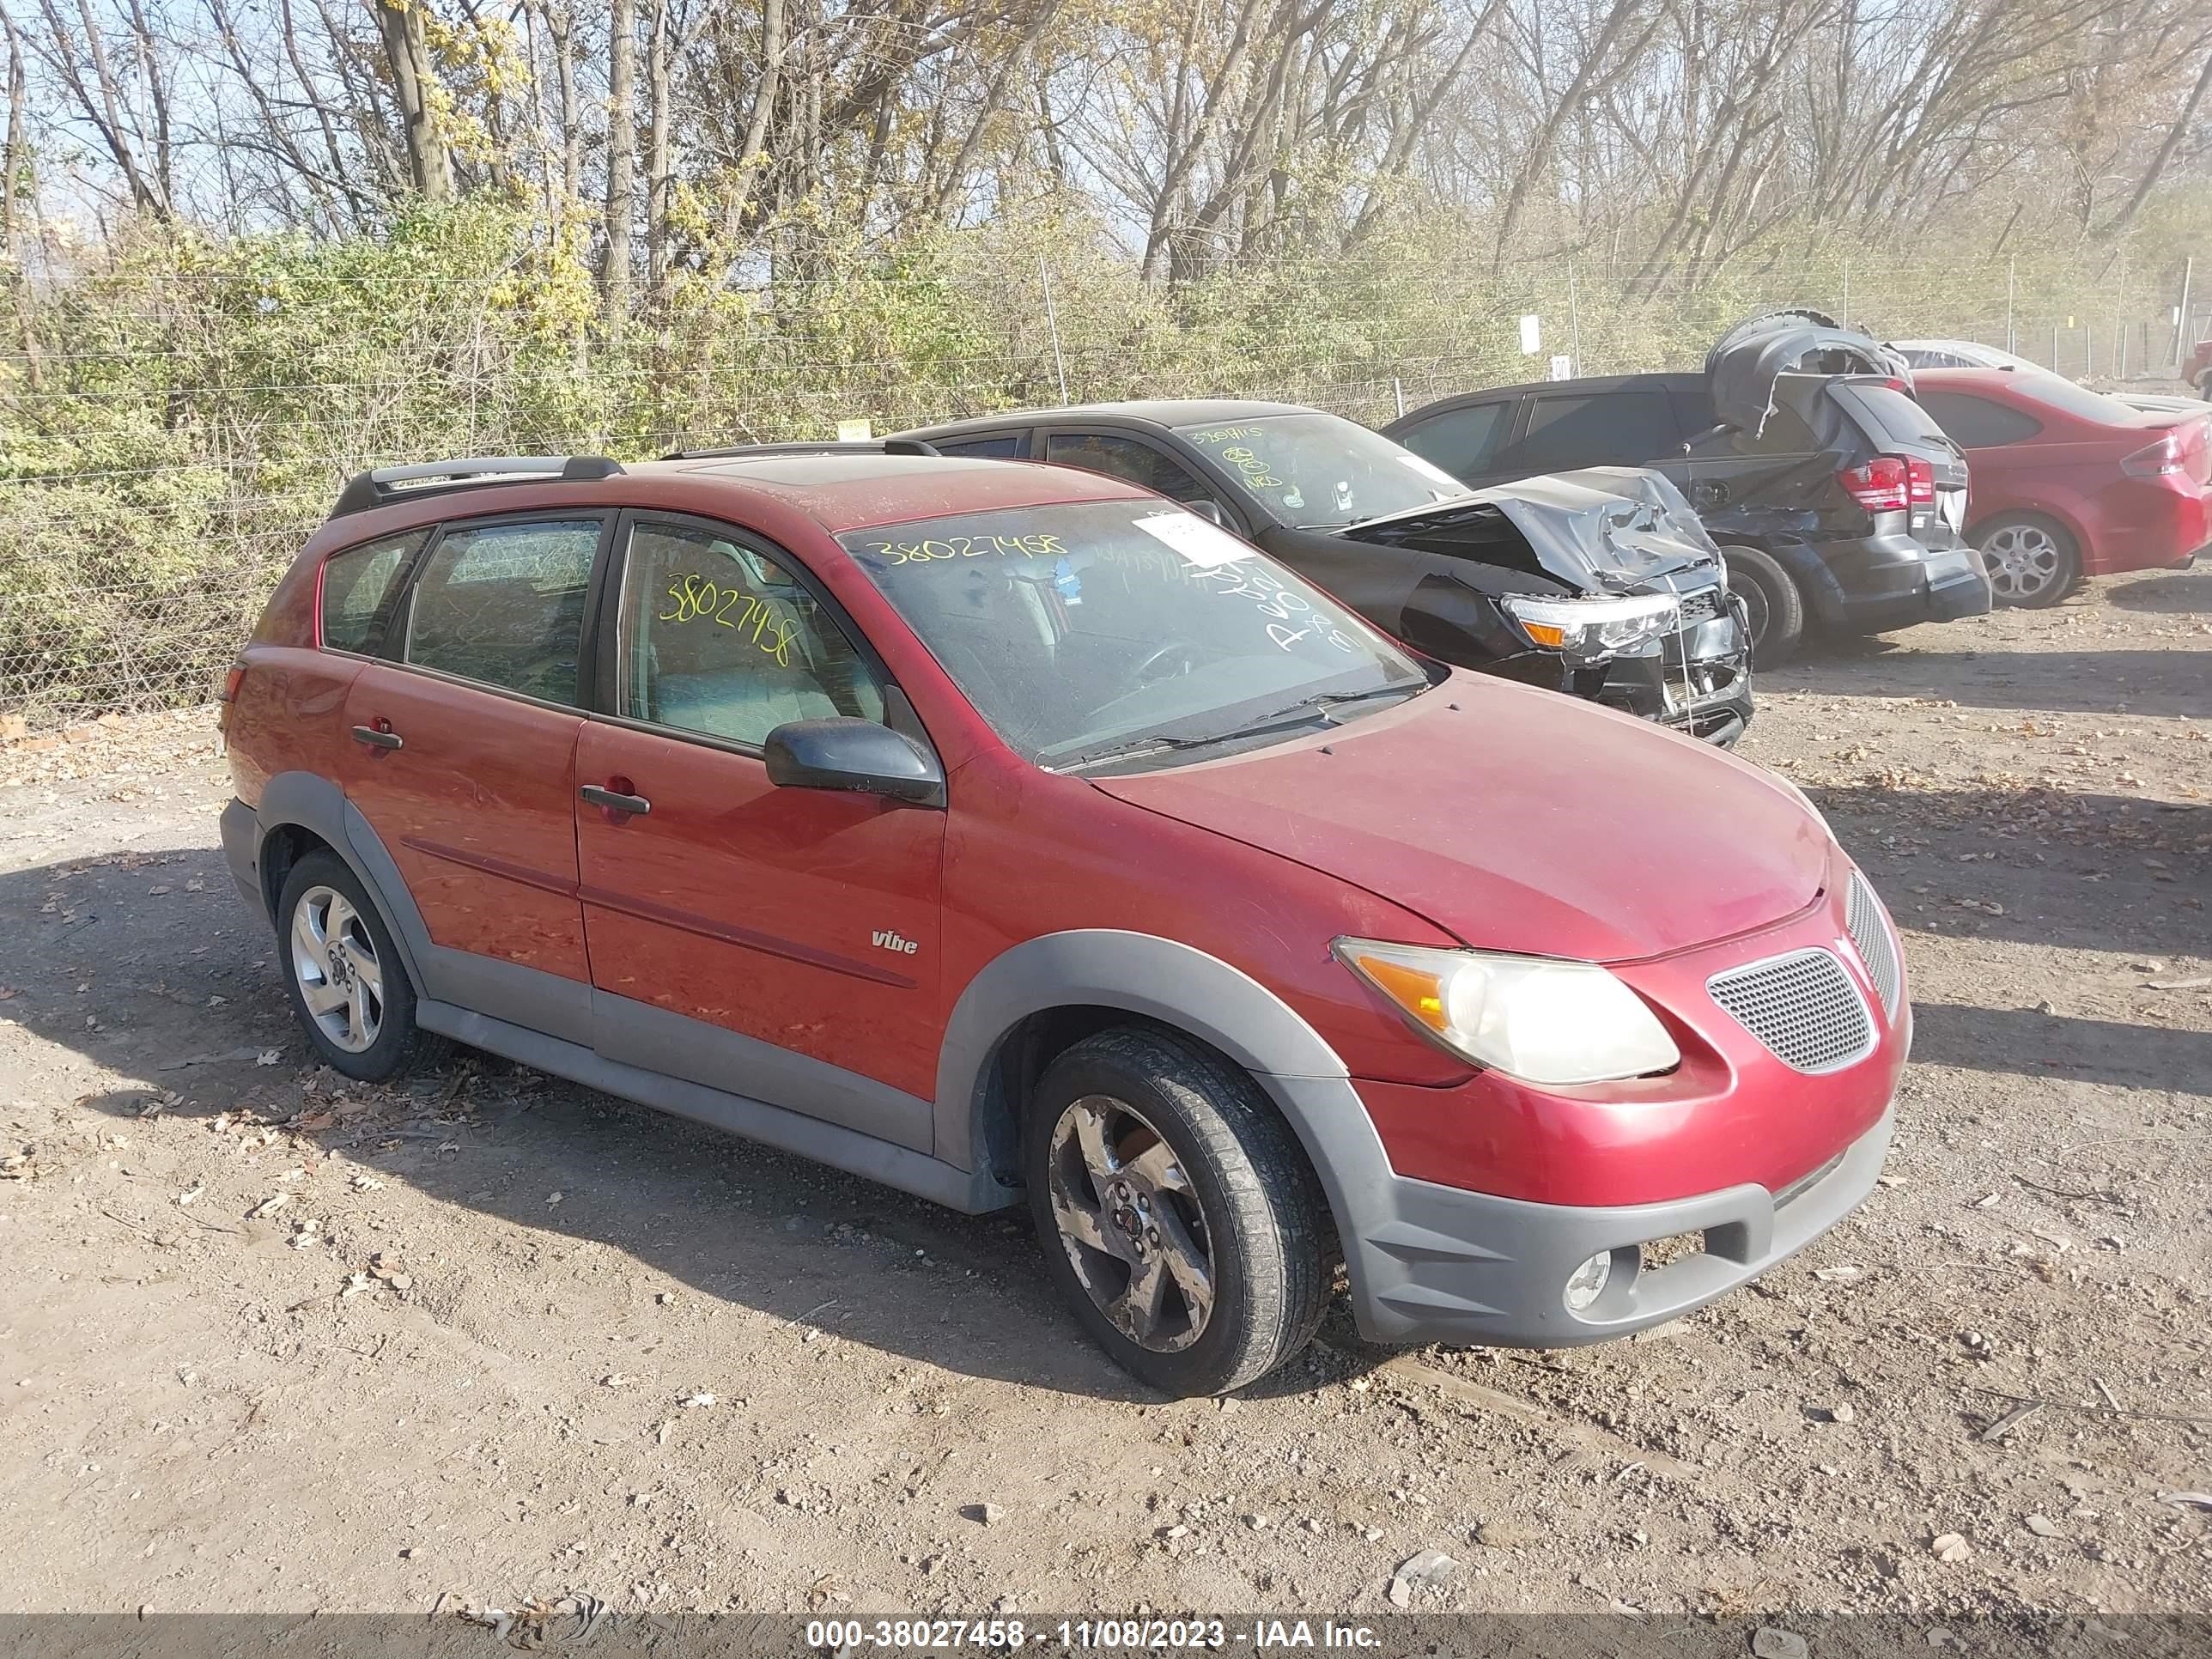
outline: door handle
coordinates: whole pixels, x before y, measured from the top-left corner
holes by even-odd
[[[398,750],[403,747],[403,739],[396,732],[377,726],[356,726],[351,728],[351,736],[355,740],[370,747],[390,750]]]
[[[586,801],[611,811],[640,817],[651,811],[651,804],[648,799],[596,785],[586,785],[580,787],[580,795]]]

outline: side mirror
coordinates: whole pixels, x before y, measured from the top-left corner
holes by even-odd
[[[917,805],[943,808],[946,799],[945,775],[938,758],[915,741],[885,726],[855,718],[842,717],[789,721],[771,730],[764,742],[763,757],[769,781],[779,787],[805,787],[870,794]]]
[[[1228,528],[1226,514],[1218,501],[1209,497],[1202,497],[1180,502],[1194,514],[1221,527]]]

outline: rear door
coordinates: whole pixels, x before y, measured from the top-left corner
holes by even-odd
[[[1615,386],[1529,392],[1520,431],[1497,465],[1513,468],[1510,477],[1525,477],[1595,465],[1643,466],[1679,462],[1684,436],[1675,410],[1663,387],[1656,382],[1639,381]]]
[[[845,716],[895,724],[920,736],[881,665],[838,608],[786,551],[761,536],[719,521],[641,513],[627,520],[610,587],[600,713],[582,729],[570,801],[593,985],[592,1041],[609,1058],[791,1108],[916,1150],[928,1150],[939,1041],[939,879],[945,813],[862,795],[771,785],[761,754],[767,734],[787,721]]]
[[[589,1000],[574,826],[574,756],[583,720],[581,671],[588,595],[611,522],[606,514],[562,513],[448,523],[427,550],[387,631],[383,654],[352,683],[343,719],[352,738],[343,769],[344,790],[397,866],[439,952],[425,966],[427,994],[552,1035],[575,1035]]]

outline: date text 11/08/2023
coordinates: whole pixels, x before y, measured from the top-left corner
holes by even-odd
[[[1084,1619],[1033,1624],[1010,1619],[970,1620],[927,1619],[809,1620],[805,1634],[807,1647],[827,1651],[933,1650],[1009,1651],[1028,1647],[1055,1647],[1070,1650],[1220,1650],[1236,1648],[1366,1650],[1380,1646],[1380,1638],[1370,1626],[1291,1619],[1257,1619],[1244,1626],[1218,1619]]]

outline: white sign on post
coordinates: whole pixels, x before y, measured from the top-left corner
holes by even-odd
[[[1519,320],[1521,349],[1524,356],[1535,356],[1541,350],[1540,320],[1537,314],[1523,314]]]
[[[1553,355],[1549,358],[1549,379],[1555,381],[1569,380],[1573,377],[1574,363],[1571,356]]]

